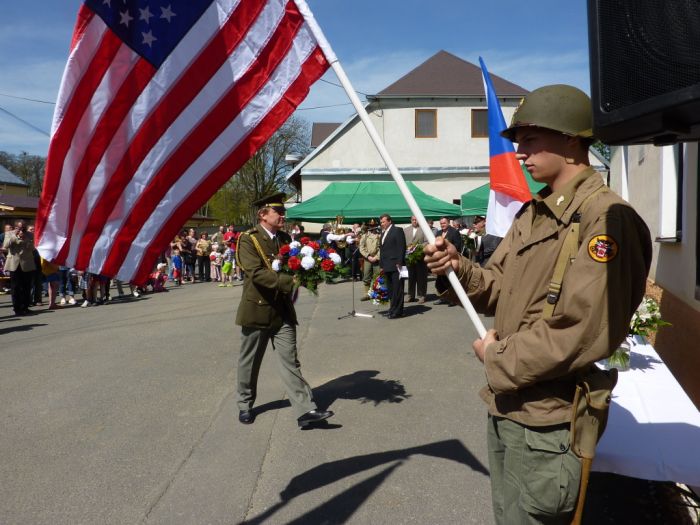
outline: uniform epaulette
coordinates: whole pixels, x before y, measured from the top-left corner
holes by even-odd
[[[248,230],[245,233],[250,235],[251,234],[258,232],[256,228],[252,228]]]

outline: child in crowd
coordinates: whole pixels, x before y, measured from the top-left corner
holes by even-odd
[[[58,293],[58,289],[60,278],[59,272],[59,267],[45,259],[41,258],[41,272],[48,285],[49,303],[48,309],[52,310],[60,308],[59,307],[56,301]]]
[[[222,283],[218,286],[225,287],[223,286],[232,287],[233,285],[233,272],[236,265],[235,260],[235,255],[234,242],[230,241],[222,257],[223,262],[222,269],[223,276]]]
[[[98,289],[102,292],[101,288],[100,277],[99,275],[87,272],[79,272],[80,279],[79,286],[83,293],[84,301],[81,305],[82,308],[86,308],[98,304],[97,297],[97,293]]]
[[[167,281],[167,264],[163,263],[159,263],[156,268],[156,271],[150,274],[146,284],[146,286],[151,286],[153,292],[165,292],[169,291],[165,288],[165,284]]]
[[[183,260],[178,249],[173,249],[172,254],[171,260],[173,268],[172,269],[172,276],[175,283],[179,287],[182,283],[182,278]]]
[[[219,244],[215,242],[212,246],[212,251],[210,255],[211,265],[211,273],[213,277],[213,281],[218,282],[222,282],[222,261],[223,255],[219,249]]]
[[[129,288],[129,295],[133,295],[135,297],[140,297],[140,293],[137,288],[131,283],[126,283],[118,279],[115,279],[115,283],[117,288],[118,294],[120,298],[124,296],[124,287],[123,289],[124,284],[128,284]]]

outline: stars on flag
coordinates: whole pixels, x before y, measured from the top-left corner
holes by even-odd
[[[129,24],[133,19],[133,17],[129,15],[128,9],[127,11],[121,12],[120,13],[120,24],[124,24],[128,29]],[[108,1],[110,0],[105,0]]]
[[[199,19],[202,14],[215,0],[83,0],[86,6],[94,11],[120,39],[143,58],[156,67],[160,66],[181,40]],[[239,0],[225,0],[237,5]],[[259,0],[252,0],[254,4]]]
[[[157,40],[157,38],[153,36],[152,31],[150,30],[146,33],[142,33],[143,38],[143,42],[142,43],[149,46],[150,47],[152,47],[152,43]]]
[[[161,7],[162,14],[161,14],[160,18],[166,19],[170,24],[172,16],[173,17],[177,15],[171,10],[171,5],[169,5],[165,8]]]
[[[140,13],[140,17],[139,19],[146,22],[146,24],[150,24],[150,18],[154,16],[153,15],[150,11],[149,5],[145,7],[147,8],[143,9],[139,8]]]

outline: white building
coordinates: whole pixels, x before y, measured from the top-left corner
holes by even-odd
[[[700,337],[700,268],[698,264],[700,245],[697,208],[700,195],[698,180],[700,162],[697,143],[658,147],[650,145],[621,146],[613,148],[610,169],[610,186],[632,204],[649,226],[653,242],[653,258],[651,267],[649,292],[660,298],[662,318],[672,323],[674,327],[661,329],[656,338],[655,348],[700,410],[700,382],[697,371],[700,367],[700,352],[698,344]]]
[[[405,179],[412,181],[424,192],[448,202],[459,204],[461,195],[489,182],[489,149],[487,107],[480,67],[444,51],[440,51],[376,95],[368,98],[367,111],[394,162]],[[392,179],[361,121],[356,115],[342,124],[316,123],[312,131],[312,145],[316,148],[295,167],[287,180],[300,191],[302,202],[317,195],[331,182],[387,181]],[[492,81],[500,102],[506,122],[510,122],[511,117],[527,90],[492,73]],[[598,158],[591,156],[592,164],[600,170],[606,169]]]

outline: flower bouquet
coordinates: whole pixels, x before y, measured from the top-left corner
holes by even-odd
[[[650,298],[644,298],[634,314],[630,323],[629,335],[636,335],[646,337],[650,336],[664,326],[671,326],[671,324],[661,319],[660,311],[660,307],[654,299]]]
[[[316,295],[318,283],[329,282],[336,278],[345,276],[349,273],[349,269],[343,266],[341,257],[332,249],[324,249],[316,242],[312,241],[307,237],[303,237],[298,241],[294,241],[281,247],[271,267],[274,271],[286,273],[297,277],[297,286],[304,287]]]
[[[670,325],[671,324],[661,319],[660,308],[657,302],[651,298],[644,298],[631,319],[629,333],[627,337],[623,342],[603,364],[608,368],[617,368],[622,371],[630,369],[630,352],[631,348],[638,340],[642,341],[654,333],[661,327]]]
[[[474,230],[468,229],[465,228],[459,231],[464,247],[471,251],[476,251],[476,239],[478,235]]]
[[[372,281],[368,294],[373,304],[386,304],[389,300],[389,294],[385,276],[383,271],[380,271],[378,275]]]
[[[412,244],[407,247],[406,251],[405,260],[406,265],[414,265],[423,260],[424,256],[423,248],[423,244]]]

